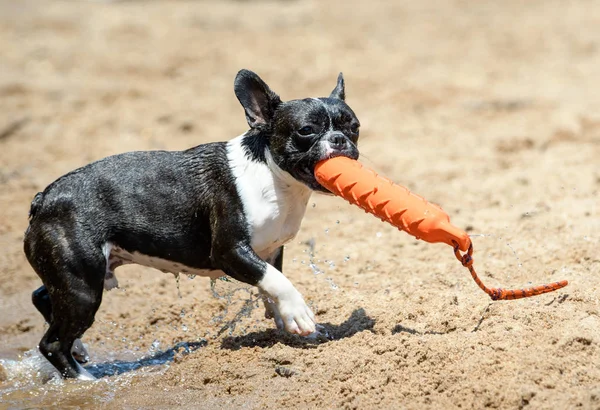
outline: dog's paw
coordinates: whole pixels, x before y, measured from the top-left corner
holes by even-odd
[[[263,296],[263,300],[265,308],[265,319],[274,319],[277,329],[282,330],[284,329],[284,322],[282,318],[276,303],[266,296]]]
[[[89,355],[85,347],[81,341],[81,339],[76,339],[73,344],[71,349],[71,353],[74,359],[78,362],[84,364],[88,362],[89,360]]]
[[[276,305],[279,312],[283,327],[287,332],[304,336],[310,335],[316,331],[316,326],[315,317],[311,309],[306,304],[300,294],[297,294],[290,298],[281,298]]]

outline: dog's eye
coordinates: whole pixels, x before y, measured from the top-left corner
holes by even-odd
[[[359,124],[355,123],[353,123],[350,128],[351,128],[352,133],[358,133],[359,129]]]
[[[313,134],[314,134],[314,132],[313,127],[309,126],[305,126],[298,130],[298,133],[303,136],[307,136]]]

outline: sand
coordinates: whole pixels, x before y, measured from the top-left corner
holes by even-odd
[[[571,408],[600,409],[600,206],[600,36],[600,3],[592,1],[450,1],[446,2],[378,1],[62,1],[46,2],[1,0],[0,5],[0,343],[0,408],[218,408]],[[362,122],[360,147],[364,164],[445,208],[455,224],[473,235],[475,266],[488,286],[521,287],[566,279],[570,286],[553,293],[525,300],[493,302],[478,288],[447,245],[422,243],[335,197],[313,195],[298,237],[287,245],[284,271],[312,306],[329,338],[307,340],[282,334],[263,315],[255,290],[236,282],[216,281],[213,292],[208,278],[179,278],[134,265],[116,271],[122,288],[106,293],[95,323],[83,338],[91,353],[90,370],[103,377],[96,383],[46,382],[34,352],[46,325],[30,303],[30,293],[41,284],[21,252],[30,199],[61,174],[107,155],[133,150],[186,148],[202,143],[229,139],[247,130],[243,112],[232,91],[233,78],[240,68],[254,69],[284,99],[329,95],[339,71],[345,72],[347,100]]]

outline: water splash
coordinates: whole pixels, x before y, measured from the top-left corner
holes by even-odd
[[[98,378],[116,375],[137,370],[144,367],[163,365],[171,363],[177,355],[186,355],[191,353],[202,347],[207,346],[207,341],[201,338],[197,341],[193,342],[182,342],[178,343],[171,348],[162,351],[158,350],[159,343],[155,344],[158,341],[153,342],[155,352],[149,355],[136,360],[128,361],[121,360],[91,365],[85,367],[92,375]]]
[[[222,277],[216,280],[211,279],[211,291],[214,298],[225,300],[225,305],[222,314],[213,316],[210,323],[222,323],[229,312],[229,307],[234,303],[233,296],[240,291],[247,292],[249,297],[244,300],[242,306],[232,319],[226,322],[217,333],[216,338],[229,329],[229,335],[232,335],[236,328],[238,323],[244,318],[250,317],[255,308],[259,308],[259,301],[263,298],[255,293],[254,294],[253,288],[246,286],[240,286],[229,290],[221,294],[217,291],[216,286],[218,280],[234,283],[234,281],[226,277]]]
[[[150,352],[153,352],[158,351],[160,345],[160,341],[156,339],[152,342],[152,343],[149,349]]]
[[[18,388],[26,384],[35,384],[46,383],[53,379],[62,380],[58,372],[43,356],[37,349],[32,349],[24,353],[16,360],[0,359],[0,381],[12,382],[14,388]]]

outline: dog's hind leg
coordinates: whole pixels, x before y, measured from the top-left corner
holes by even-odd
[[[53,312],[49,328],[39,343],[39,348],[42,353],[59,371],[65,378],[94,379],[73,357],[71,351],[73,345],[93,323],[95,315],[100,305],[102,296],[102,281],[95,281],[99,283],[89,283],[85,276],[76,275],[70,272],[62,272],[68,283],[53,284],[50,280],[45,283],[50,290],[50,298],[52,302]],[[103,270],[97,273],[103,275]]]
[[[47,323],[51,323],[52,313],[52,306],[48,292],[45,286],[41,286],[32,293],[32,301],[34,305],[44,318]],[[84,364],[89,361],[89,355],[85,347],[81,341],[81,339],[76,339],[71,348],[71,353],[77,362]]]
[[[34,297],[34,304],[41,307],[44,315],[50,312],[50,325],[39,344],[39,350],[57,369],[64,378],[94,379],[73,357],[71,350],[75,342],[91,326],[102,299],[103,286],[106,269],[106,259],[100,246],[82,234],[72,236],[77,238],[77,241],[66,238],[63,231],[55,226],[48,228],[38,226],[35,232],[26,237],[25,250],[28,259],[44,283],[45,290],[38,289]]]
[[[32,293],[32,301],[34,305],[37,309],[43,316],[46,322],[49,323],[51,322],[51,317],[52,309],[50,300],[48,292],[45,286],[41,286]]]

